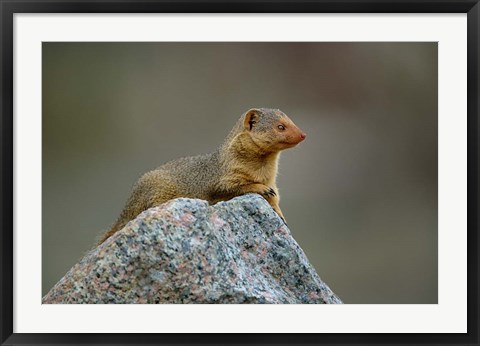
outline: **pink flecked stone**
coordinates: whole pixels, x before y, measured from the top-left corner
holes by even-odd
[[[188,303],[295,303],[343,303],[320,278],[300,247],[292,237],[289,229],[261,196],[253,193],[211,206],[204,200],[180,198],[143,212],[100,246],[93,250],[78,263],[41,299],[44,304],[66,303],[101,304]]]

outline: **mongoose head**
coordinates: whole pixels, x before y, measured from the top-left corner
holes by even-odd
[[[252,108],[244,114],[243,121],[244,130],[250,135],[252,141],[266,152],[277,152],[295,146],[306,138],[306,134],[298,127],[294,123],[288,116],[278,109],[258,108]]]

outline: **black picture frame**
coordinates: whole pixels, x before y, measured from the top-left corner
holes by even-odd
[[[479,187],[478,183],[479,83],[479,27],[480,5],[478,0],[392,0],[292,0],[208,1],[156,0],[84,1],[46,0],[32,1],[0,0],[1,20],[1,113],[1,196],[0,218],[2,226],[0,234],[1,248],[1,304],[0,345],[33,344],[118,344],[138,345],[169,344],[360,344],[448,344],[478,345],[479,280],[478,269],[478,193]],[[13,16],[18,13],[344,13],[467,13],[468,73],[468,240],[468,332],[464,334],[296,334],[107,334],[56,334],[48,333],[26,334],[13,332],[13,203],[14,199],[13,190],[14,175],[13,168],[14,151],[13,144]]]

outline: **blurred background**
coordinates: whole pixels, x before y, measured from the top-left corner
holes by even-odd
[[[321,277],[345,303],[437,303],[437,43],[43,43],[43,173],[42,276],[43,296],[95,243],[96,237],[114,222],[121,210],[135,181],[144,173],[171,159],[210,152],[221,143],[242,113],[253,107],[279,108],[307,133],[307,139],[297,147],[283,152],[280,162],[278,181],[281,197],[281,206],[293,235]]]

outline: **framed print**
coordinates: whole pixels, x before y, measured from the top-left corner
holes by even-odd
[[[319,2],[139,2],[2,1],[2,121],[1,344],[128,344],[209,343],[234,344],[294,343],[311,344],[478,344],[478,48],[479,1],[351,1]]]

